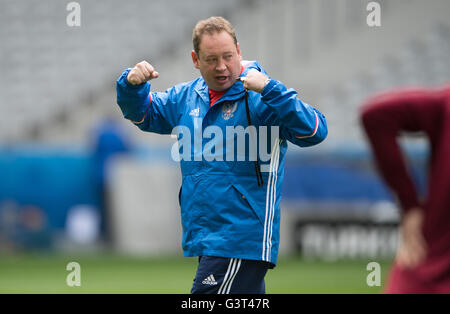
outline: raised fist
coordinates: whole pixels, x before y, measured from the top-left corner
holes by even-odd
[[[243,82],[243,84],[244,88],[248,90],[252,90],[256,92],[261,93],[264,88],[269,81],[270,81],[269,77],[255,69],[250,69],[248,72],[246,77],[240,77],[241,82]]]
[[[143,62],[140,62],[128,73],[127,78],[128,82],[133,85],[136,85],[144,83],[152,79],[159,77],[159,73],[158,72],[154,70],[153,66],[151,65],[146,61],[141,61]]]

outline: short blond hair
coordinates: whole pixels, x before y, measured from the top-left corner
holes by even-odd
[[[233,39],[236,46],[237,46],[237,40],[234,28],[230,22],[222,17],[218,17],[214,16],[207,19],[199,21],[194,28],[192,37],[194,50],[198,55],[202,36],[204,33],[211,34],[218,33],[224,31],[228,33]]]

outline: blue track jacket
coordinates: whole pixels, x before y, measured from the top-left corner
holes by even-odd
[[[271,79],[260,94],[248,90],[248,101],[252,126],[248,126],[243,84],[237,81],[211,108],[207,85],[202,77],[177,85],[164,92],[150,92],[150,84],[132,85],[125,79],[131,69],[126,69],[117,81],[117,101],[126,119],[130,120],[142,130],[163,134],[177,134],[179,151],[177,151],[182,173],[182,186],[179,193],[183,233],[182,244],[185,256],[212,256],[259,260],[276,264],[280,235],[280,205],[287,141],[303,147],[315,145],[324,140],[328,132],[325,117],[316,109],[298,99],[296,91],[285,87],[281,82]],[[265,73],[264,69],[255,61],[245,61],[242,76],[246,76],[248,70],[252,68]],[[257,156],[262,171],[263,185],[259,187],[255,172],[255,160]]]

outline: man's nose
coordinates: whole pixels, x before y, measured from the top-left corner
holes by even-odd
[[[218,64],[217,62],[216,70],[220,72],[222,72],[226,70],[226,66],[222,59],[219,59]]]

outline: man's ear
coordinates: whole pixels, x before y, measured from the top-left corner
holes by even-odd
[[[198,56],[194,50],[192,50],[191,53],[192,60],[195,68],[198,69],[199,69],[199,63]]]

